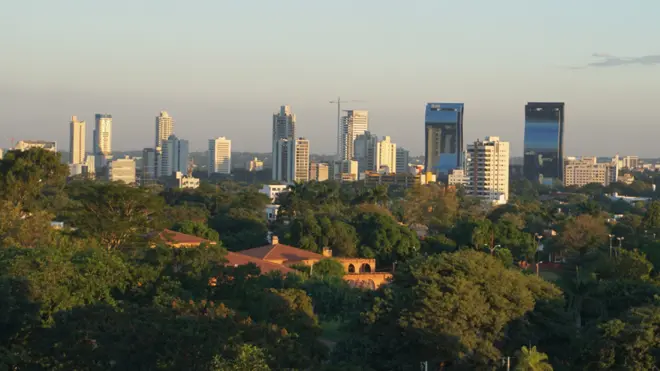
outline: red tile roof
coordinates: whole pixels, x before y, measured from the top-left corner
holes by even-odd
[[[227,261],[226,265],[230,266],[233,265],[245,265],[249,263],[253,263],[261,269],[261,273],[268,273],[274,271],[279,271],[283,274],[297,272],[293,269],[283,265],[270,262],[257,258],[239,253],[232,252],[228,252],[226,256]]]
[[[195,245],[199,245],[203,243],[212,244],[210,245],[217,244],[213,241],[207,240],[196,236],[185,234],[167,229],[165,229],[157,236],[161,241],[167,244]]]
[[[320,260],[324,258],[322,255],[305,250],[278,243],[274,245],[269,245],[240,251],[241,254],[268,261],[273,260],[277,261],[294,262],[308,260]]]

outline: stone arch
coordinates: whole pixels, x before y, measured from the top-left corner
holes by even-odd
[[[348,267],[348,273],[355,273],[355,266],[353,264],[349,264]]]
[[[372,272],[370,264],[364,263],[360,266],[360,273],[370,273]]]

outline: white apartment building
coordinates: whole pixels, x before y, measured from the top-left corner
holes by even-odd
[[[169,115],[167,111],[161,111],[159,115],[155,119],[155,148],[162,147],[164,141],[166,141],[173,133],[173,126],[174,122],[173,118]],[[167,175],[172,175],[170,174],[164,174]]]
[[[463,186],[467,184],[467,178],[464,170],[462,169],[454,169],[449,173],[448,178],[448,185],[453,186],[463,185]]]
[[[93,152],[95,156],[95,169],[98,171],[107,165],[108,161],[112,158],[112,114],[96,114],[95,116],[95,128],[93,132]]]
[[[267,196],[271,201],[271,202],[275,202],[278,196],[282,193],[287,191],[288,189],[288,185],[265,185],[258,191],[261,193]]]
[[[486,137],[484,141],[478,140],[467,146],[465,172],[466,177],[465,182],[465,188],[468,195],[480,198],[488,202],[495,204],[502,204],[508,202],[509,190],[509,165],[510,147],[508,142],[500,141],[500,137]]]
[[[69,164],[84,164],[86,151],[85,145],[86,137],[86,125],[85,121],[78,120],[77,116],[72,116],[70,123],[70,159]]]
[[[586,157],[578,158],[570,157],[565,159],[564,166],[564,186],[576,186],[581,187],[593,183],[597,183],[607,187],[611,183],[616,182],[618,178],[618,161],[615,160],[610,163],[598,163],[596,157]]]
[[[396,157],[397,153],[396,148],[396,144],[391,142],[391,138],[389,136],[385,136],[382,140],[378,141],[376,145],[375,156],[375,171],[384,171],[388,173],[396,173]]]
[[[339,160],[352,160],[354,157],[354,142],[358,135],[362,134],[369,130],[368,125],[368,111],[364,110],[347,110],[346,115],[341,118],[341,135],[338,141],[337,158]]]
[[[53,152],[57,152],[57,146],[56,142],[52,141],[34,140],[21,140],[16,143],[15,149],[22,151],[28,150],[32,148],[40,148],[49,151]]]
[[[209,140],[208,167],[209,176],[214,173],[225,174],[231,174],[231,140],[224,137],[217,137],[219,138]]]
[[[135,160],[130,158],[127,156],[123,159],[117,159],[112,161],[108,163],[108,181],[118,181],[123,182],[127,184],[134,184],[136,181],[136,165]]]
[[[634,169],[640,167],[641,167],[641,162],[638,156],[626,156],[621,159],[621,163],[620,167],[627,169]]]

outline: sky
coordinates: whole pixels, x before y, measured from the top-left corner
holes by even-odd
[[[187,0],[22,0],[5,2],[0,13],[0,147],[10,147],[11,138],[57,140],[59,149],[68,149],[68,122],[73,114],[87,121],[89,150],[95,112],[113,114],[113,148],[119,150],[135,150],[154,145],[154,116],[166,109],[174,119],[176,136],[190,140],[193,150],[207,149],[208,139],[224,135],[232,140],[233,151],[271,152],[272,113],[287,103],[297,116],[297,135],[309,138],[313,153],[334,153],[336,145],[336,106],[328,102],[337,98],[362,101],[343,104],[344,109],[369,109],[371,132],[392,137],[392,141],[416,154],[423,154],[425,103],[430,102],[465,102],[465,144],[489,135],[511,142],[512,156],[523,155],[524,105],[529,101],[566,101],[565,155],[636,155],[659,157],[660,97],[660,0],[578,0],[475,0],[471,1],[419,0],[398,1],[390,0]]]

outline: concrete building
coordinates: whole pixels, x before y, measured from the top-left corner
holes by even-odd
[[[402,147],[397,147],[396,150],[396,172],[399,173],[404,173],[409,171],[409,151]]]
[[[398,186],[408,188],[418,185],[425,184],[424,175],[420,174],[412,174],[407,172],[399,173],[368,171],[364,174],[364,183],[366,187],[374,187],[378,185]]]
[[[465,188],[468,195],[480,198],[491,203],[500,204],[508,202],[509,192],[509,158],[510,156],[509,143],[500,141],[499,137],[488,137],[483,141],[477,140],[472,144],[468,145],[466,155],[466,181]]]
[[[0,148],[0,160],[4,159],[3,158],[4,153],[2,148]]]
[[[462,186],[466,185],[468,180],[465,171],[462,169],[455,169],[450,172],[450,173],[448,177],[448,182],[447,184],[451,186],[456,186],[460,185]]]
[[[174,133],[173,128],[173,118],[169,116],[168,112],[162,110],[159,115],[155,119],[155,147],[162,147],[164,142]],[[164,175],[170,175],[169,173]]]
[[[629,185],[630,185],[635,181],[635,177],[631,174],[627,173],[620,177],[618,177],[618,181],[624,184]]]
[[[353,148],[354,154],[353,159],[358,162],[358,173],[362,174],[368,171],[373,171],[378,170],[376,163],[376,149],[378,142],[378,136],[368,131],[356,136]]]
[[[290,183],[297,182],[304,182],[309,180],[309,161],[310,153],[309,140],[302,138],[294,139],[291,138],[287,139],[279,139],[273,157],[273,179],[278,181]]]
[[[77,116],[72,116],[70,123],[70,145],[69,149],[70,153],[70,164],[83,164],[85,161],[86,147],[85,149],[86,139],[86,125],[85,121],[78,120]]]
[[[272,147],[272,177],[274,180],[287,181],[289,163],[291,160],[289,153],[290,149],[289,141],[293,141],[296,133],[296,116],[292,112],[290,106],[286,105],[280,107],[280,112],[273,114]]]
[[[85,160],[86,170],[87,171],[86,176],[91,179],[95,179],[96,170],[95,166],[96,162],[95,155],[87,155]]]
[[[160,168],[161,168],[160,175],[163,176],[170,176],[174,173],[179,172],[186,174],[188,170],[189,158],[189,143],[187,140],[179,139],[174,135],[170,135],[166,140],[162,142]]]
[[[338,142],[338,160],[352,160],[354,157],[354,142],[358,135],[362,134],[369,130],[368,125],[368,111],[364,110],[346,110],[346,115],[341,118],[341,136]]]
[[[97,114],[95,116],[95,128],[93,132],[93,153],[95,156],[95,164],[96,172],[107,166],[108,162],[112,159],[112,114]]]
[[[69,166],[69,177],[82,176],[84,173],[85,164],[77,163],[70,163]]]
[[[185,174],[178,171],[167,177],[164,177],[165,188],[170,189],[178,188],[183,189],[197,189],[200,185],[200,179],[193,177],[191,173]]]
[[[265,206],[266,221],[269,222],[275,222],[277,219],[278,213],[280,206],[280,205],[273,204],[269,204]]]
[[[322,182],[328,180],[330,171],[328,163],[310,163],[310,180]]]
[[[231,174],[231,140],[224,137],[217,137],[219,138],[209,140],[208,173],[210,175],[214,173],[225,174]]]
[[[278,196],[282,193],[287,191],[288,189],[288,185],[265,185],[258,191],[261,193],[267,196],[271,201],[271,202],[275,202]]]
[[[622,168],[627,169],[635,169],[641,167],[641,162],[638,156],[626,156],[621,159],[622,164],[621,165]]]
[[[15,149],[22,151],[28,150],[32,148],[40,148],[49,151],[53,152],[57,152],[57,146],[56,142],[52,141],[34,140],[21,140],[16,143]]]
[[[262,171],[264,167],[263,161],[262,161],[255,157],[255,158],[245,163],[245,169],[249,171],[250,172]]]
[[[108,181],[118,181],[123,182],[127,184],[134,184],[136,181],[136,165],[135,160],[130,158],[127,156],[123,159],[117,159],[112,161],[108,163]]]
[[[358,181],[358,162],[354,160],[343,160],[334,162],[333,167],[333,179],[344,182],[345,181]]]
[[[597,183],[607,187],[611,183],[616,182],[618,178],[618,163],[614,161],[610,163],[598,163],[596,157],[583,157],[579,159],[570,157],[565,160],[564,179],[564,186],[576,186],[581,187],[593,183]]]
[[[396,173],[396,144],[391,142],[391,138],[388,136],[386,136],[382,138],[382,140],[378,141],[376,145],[375,156],[375,171],[384,171],[388,173]]]

